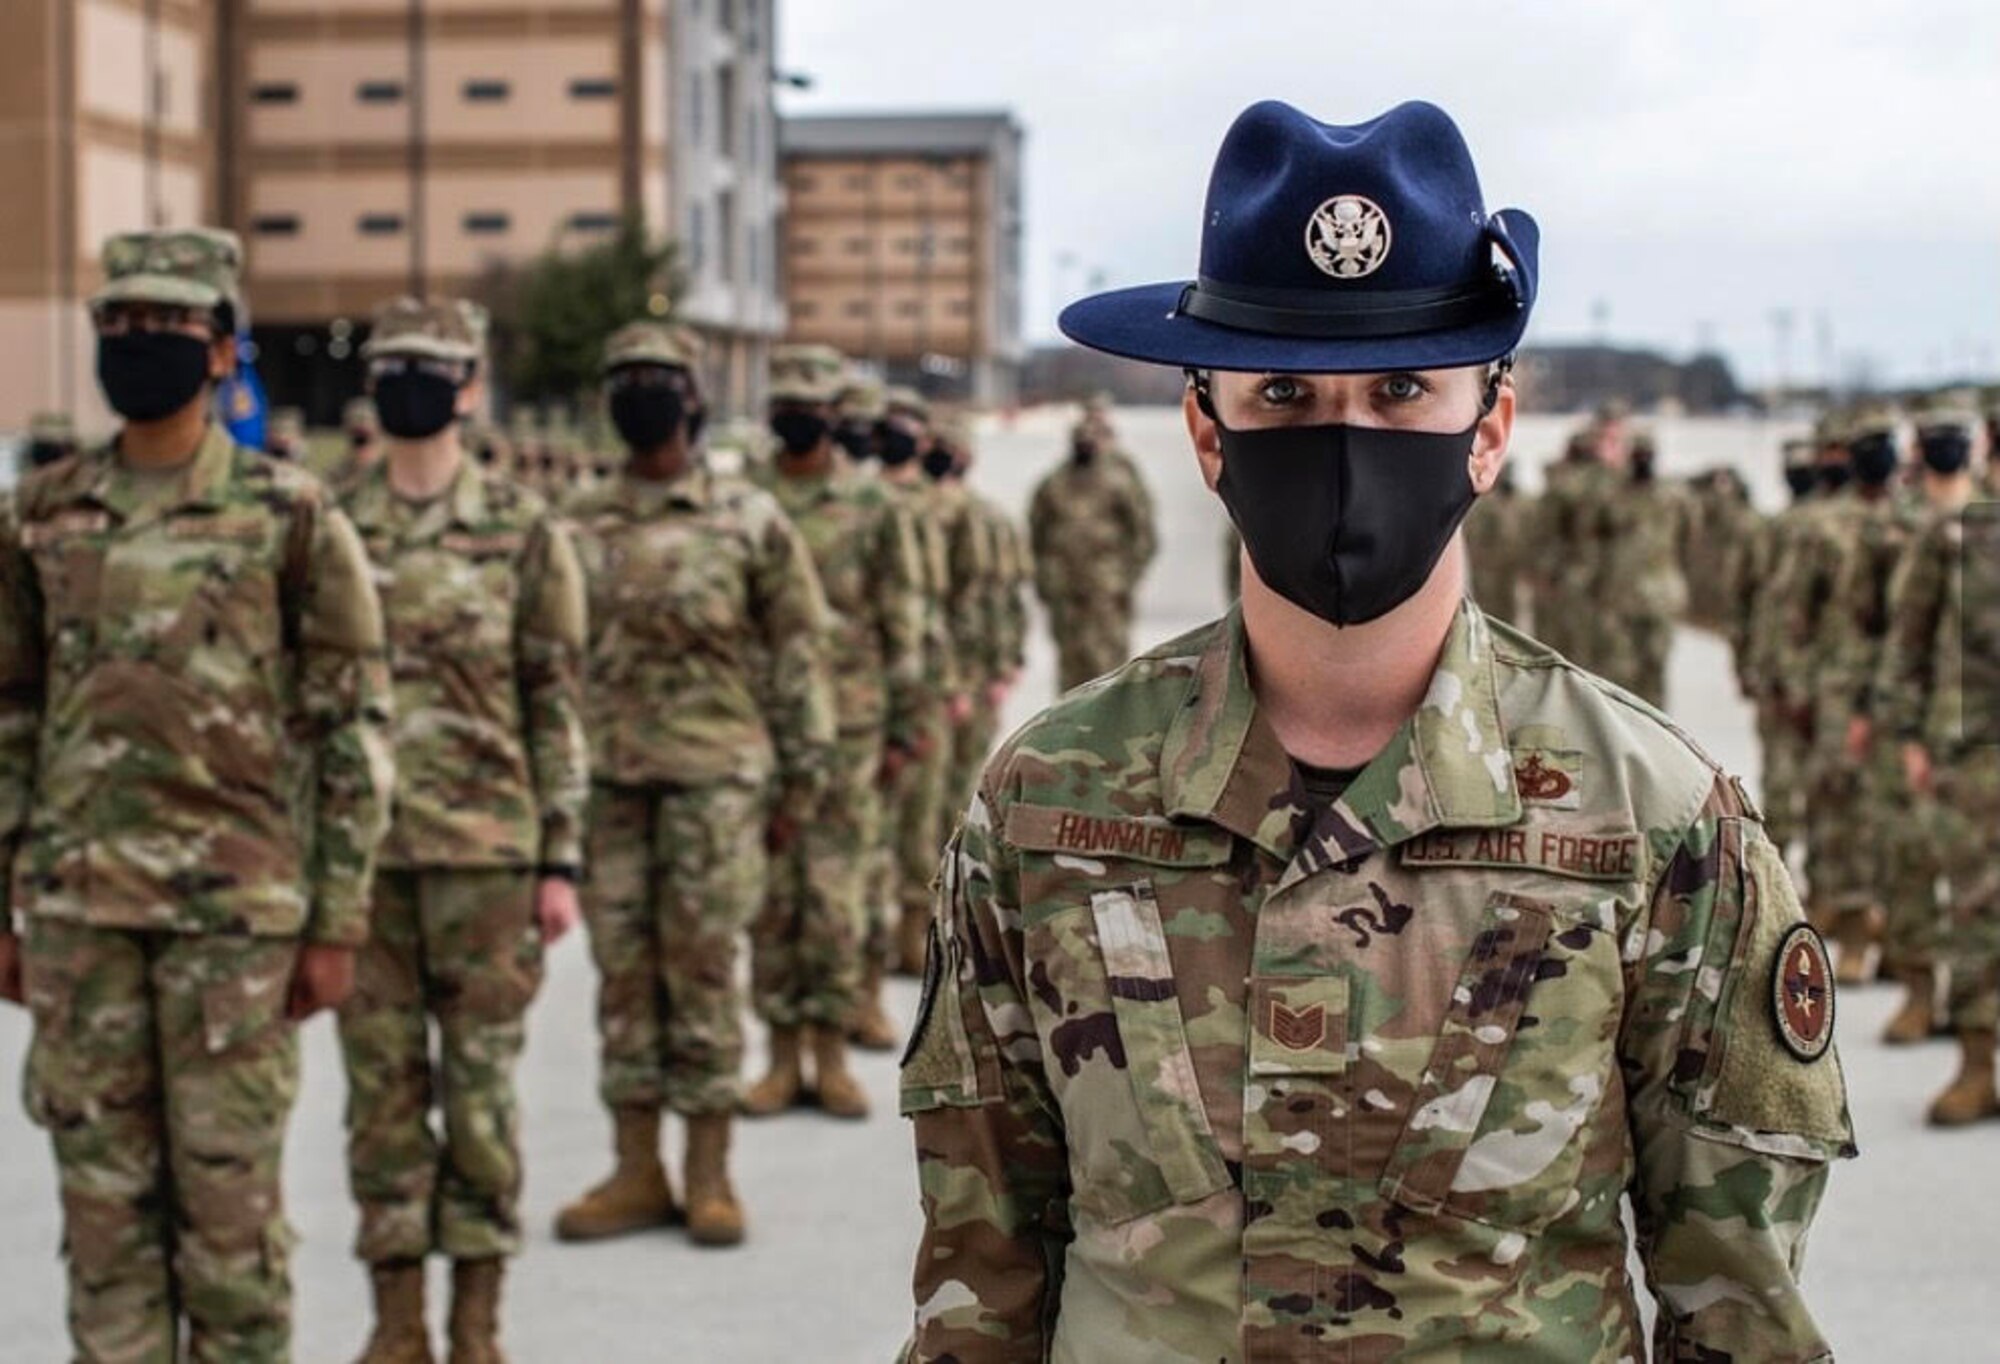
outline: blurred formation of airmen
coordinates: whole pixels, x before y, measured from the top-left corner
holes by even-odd
[[[348,1082],[348,1176],[361,1215],[356,1254],[370,1267],[376,1322],[361,1364],[410,1364],[431,1359],[424,1307],[425,1257],[439,1252],[453,1261],[449,1357],[460,1364],[500,1364],[499,1295],[505,1261],[520,1249],[521,1123],[512,1075],[525,1043],[525,1015],[541,983],[543,946],[576,924],[588,771],[580,689],[586,612],[582,574],[570,536],[537,495],[482,467],[466,451],[460,425],[483,397],[486,314],[466,301],[401,299],[383,308],[362,351],[385,430],[382,458],[344,491],[343,505],[364,543],[380,594],[394,691],[397,778],[391,825],[382,845],[355,992],[338,1015]],[[434,1095],[442,1111],[441,1131],[430,1123]]]
[[[2000,1025],[2000,774],[2000,515],[1981,479],[1991,476],[1992,429],[1967,395],[1948,392],[1922,406],[1915,423],[1924,518],[1893,573],[1887,605],[1888,635],[1875,680],[1874,720],[1899,749],[1908,792],[1917,798],[1948,893],[1942,919],[1890,910],[1890,952],[1910,966],[1908,980],[1913,996],[1935,985],[1921,967],[1947,975],[1943,1027],[1957,1037],[1960,1070],[1929,1110],[1934,1125],[1955,1126],[2000,1116],[1995,1083],[1996,1025]],[[1930,1004],[1928,997],[1909,1001],[1915,1014]]]
[[[270,457],[305,467],[307,448],[305,415],[299,407],[287,406],[272,409],[267,420],[264,450]]]
[[[60,1181],[73,1353],[81,1360],[277,1362],[290,1358],[290,1245],[280,1174],[284,1129],[298,1086],[297,1022],[346,998],[368,929],[369,880],[392,784],[382,621],[356,532],[310,473],[236,445],[210,412],[215,385],[233,372],[244,316],[238,239],[224,231],[185,229],[117,235],[103,249],[104,284],[91,301],[101,389],[122,423],[111,442],[27,475],[0,515],[0,825],[10,904],[0,923],[0,997],[28,1003],[34,1026],[24,1089],[29,1115],[50,1134]]]
[[[1526,613],[1532,557],[1534,503],[1518,489],[1511,467],[1506,467],[1492,491],[1478,500],[1464,521],[1469,588],[1483,610],[1526,629]],[[1237,559],[1233,534],[1230,557],[1233,570]],[[1234,597],[1238,579],[1232,572],[1231,593]]]
[[[1069,454],[1033,491],[1028,512],[1029,543],[1037,594],[1046,610],[1058,653],[1058,688],[1066,691],[1114,669],[1129,659],[1135,591],[1158,546],[1153,502],[1135,463],[1118,447],[1105,403],[1094,399],[1072,431]]]
[[[1716,635],[1726,637],[1737,614],[1737,586],[1732,569],[1741,546],[1753,536],[1759,519],[1744,478],[1735,468],[1723,465],[1706,469],[1687,480],[1688,516],[1683,554],[1688,593],[1686,620],[1691,624]]]
[[[805,545],[824,594],[828,618],[824,643],[837,734],[825,784],[790,847],[776,851],[752,936],[753,1004],[770,1031],[770,1067],[744,1095],[744,1112],[765,1117],[811,1101],[835,1117],[866,1117],[867,1096],[846,1065],[847,1034],[876,1049],[895,1045],[896,1035],[880,1000],[888,937],[879,904],[870,905],[883,838],[882,783],[917,759],[924,714],[936,708],[924,672],[925,585],[911,506],[879,482],[858,474],[840,454],[833,435],[846,362],[825,346],[791,346],[775,350],[771,363],[769,428],[778,441],[768,469],[772,494]]]
[[[556,1230],[564,1240],[596,1239],[681,1221],[697,1245],[729,1245],[743,1240],[747,1222],[726,1167],[733,1119],[739,1102],[745,997],[736,972],[742,938],[765,901],[768,852],[786,854],[819,808],[835,752],[834,701],[826,670],[827,609],[807,544],[770,495],[740,480],[719,477],[699,460],[699,441],[709,411],[700,380],[701,341],[686,327],[650,321],[629,324],[606,341],[603,364],[609,412],[628,455],[619,478],[568,502],[589,589],[586,720],[592,782],[584,911],[600,981],[601,1097],[614,1118],[616,1164],[611,1175],[561,1212]],[[675,1197],[660,1156],[661,1117],[667,1109],[686,1119],[685,1208]]]

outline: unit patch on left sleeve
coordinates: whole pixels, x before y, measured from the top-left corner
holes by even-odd
[[[1810,1064],[1825,1055],[1832,1041],[1835,1007],[1833,975],[1823,939],[1809,924],[1797,923],[1786,933],[1775,958],[1770,986],[1774,1023],[1783,1046],[1796,1058]]]

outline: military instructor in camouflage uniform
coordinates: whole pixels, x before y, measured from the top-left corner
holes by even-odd
[[[20,486],[0,531],[0,819],[12,923],[0,919],[0,996],[29,1002],[35,1025],[25,1088],[31,1116],[51,1133],[60,1178],[75,1358],[88,1364],[253,1364],[290,1358],[290,1232],[283,1213],[280,1169],[284,1128],[298,1084],[296,1022],[345,998],[368,927],[368,884],[391,781],[381,620],[360,543],[311,475],[234,444],[210,413],[214,385],[234,367],[234,337],[244,320],[237,239],[218,231],[117,236],[104,249],[105,286],[93,300],[100,385],[123,424],[110,443],[33,473]]]
[[[470,302],[398,300],[379,314],[363,353],[385,429],[384,459],[366,470],[343,502],[367,550],[381,597],[395,691],[396,797],[373,894],[370,941],[360,960],[356,992],[339,1014],[348,1081],[349,1175],[361,1213],[357,1253],[371,1268],[377,1323],[362,1364],[419,1364],[430,1359],[424,1313],[424,1257],[439,1251],[454,1261],[450,1333],[453,1364],[495,1364],[501,1269],[520,1247],[521,1123],[512,1076],[525,1042],[525,1015],[541,980],[542,947],[575,925],[588,775],[579,674],[585,611],[582,575],[570,537],[537,495],[477,466],[460,444],[460,422],[481,400],[485,313]],[[433,1101],[442,1108],[442,1134],[429,1121]]]
[[[818,808],[834,746],[834,709],[824,661],[827,612],[807,544],[768,493],[713,473],[698,460],[706,406],[699,375],[701,340],[684,326],[639,321],[607,340],[604,361],[611,417],[630,453],[621,477],[569,504],[590,595],[586,722],[592,745],[585,915],[600,979],[601,1095],[614,1117],[617,1164],[611,1176],[562,1211],[556,1229],[567,1240],[598,1239],[682,1220],[659,1157],[660,1112],[669,1108],[688,1122],[685,1222],[695,1244],[720,1247],[743,1240],[746,1220],[725,1167],[743,1052],[744,993],[736,977],[742,937],[763,902],[768,851],[785,853]]]
[[[1063,700],[1002,746],[946,859],[922,1022],[902,1074],[903,1106],[914,1115],[924,1213],[911,1359],[1166,1364],[1527,1358],[1610,1363],[1647,1357],[1620,1206],[1628,1196],[1657,1313],[1650,1358],[1790,1364],[1832,1359],[1798,1287],[1801,1250],[1833,1159],[1854,1149],[1832,1028],[1831,968],[1743,791],[1654,709],[1576,668],[1465,600],[1460,518],[1500,473],[1515,412],[1507,368],[1536,293],[1537,228],[1521,211],[1485,212],[1466,144],[1442,110],[1416,102],[1344,128],[1270,101],[1247,110],[1225,139],[1210,187],[1199,282],[1140,287],[1078,302],[1060,320],[1074,341],[1190,371],[1185,417],[1200,470],[1241,529],[1247,554],[1240,607]]]

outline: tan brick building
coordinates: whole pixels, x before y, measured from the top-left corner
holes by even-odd
[[[1006,113],[796,117],[784,119],[785,264],[791,340],[828,343],[879,368],[891,381],[917,384],[931,394],[1005,403],[1014,397],[1021,360],[1021,129]]]
[[[215,120],[215,0],[0,0],[0,161],[7,169],[7,189],[0,197],[0,355],[0,432],[19,429],[35,410],[73,410],[88,430],[104,429],[111,421],[98,396],[93,371],[94,344],[83,302],[100,283],[96,260],[102,239],[119,230],[200,223],[213,213],[214,142],[205,134]]]
[[[94,259],[106,234],[139,227],[221,222],[243,234],[260,369],[275,402],[302,404],[322,422],[360,385],[358,343],[375,304],[401,291],[464,292],[488,269],[609,232],[628,211],[681,242],[690,282],[681,313],[711,337],[714,380],[726,405],[753,409],[760,403],[765,354],[784,324],[777,266],[777,121],[771,94],[773,0],[0,0],[0,137],[12,183],[0,203],[0,342],[15,362],[0,374],[0,432],[19,429],[34,409],[71,408],[93,429],[107,425],[91,372],[92,343],[82,302],[95,286]]]

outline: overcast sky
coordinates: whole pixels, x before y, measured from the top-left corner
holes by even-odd
[[[813,76],[814,89],[782,97],[786,113],[899,108],[1011,108],[1026,130],[1026,328],[1031,341],[1054,337],[1054,313],[1098,271],[1109,286],[1192,276],[1212,155],[1232,117],[1257,98],[1280,97],[1329,122],[1356,123],[1412,96],[1441,103],[1466,131],[1490,208],[1523,207],[1542,225],[1543,290],[1529,342],[1605,338],[1690,353],[1706,338],[1729,354],[1745,379],[1766,380],[1780,360],[1774,313],[1792,314],[1786,371],[1795,382],[1848,376],[1865,363],[1884,381],[1922,383],[1969,372],[2000,376],[2000,4],[1993,0],[1737,0],[1382,0],[1372,5],[1313,0],[1002,0],[780,0],[781,65]]]

